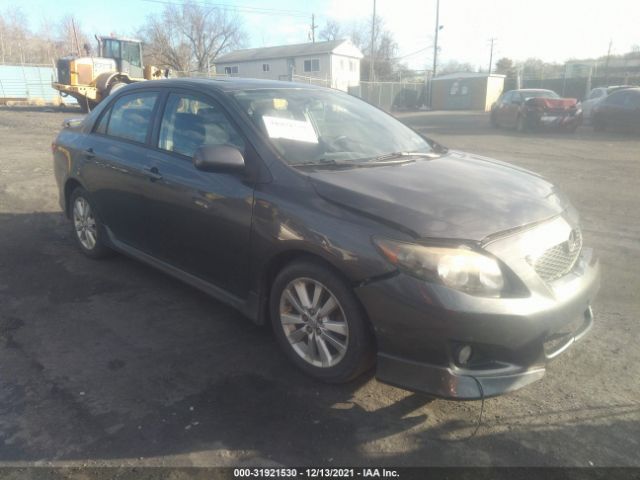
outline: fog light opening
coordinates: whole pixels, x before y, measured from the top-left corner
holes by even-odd
[[[457,361],[459,365],[463,366],[467,365],[472,355],[473,351],[471,346],[467,345],[460,347],[457,354]]]

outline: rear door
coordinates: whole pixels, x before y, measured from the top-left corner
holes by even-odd
[[[189,90],[174,90],[167,96],[162,115],[158,116],[153,141],[152,168],[160,177],[146,192],[148,199],[147,219],[154,228],[150,248],[153,256],[217,286],[241,298],[245,297],[248,289],[249,245],[253,203],[254,182],[247,173],[217,173],[200,171],[193,166],[193,154],[202,145],[233,145],[242,152],[250,170],[252,162],[258,162],[257,156],[228,114],[215,99]]]
[[[151,168],[147,143],[151,134],[151,121],[159,103],[160,91],[143,91],[120,95],[106,108],[97,121],[85,144],[85,150],[81,153],[86,159],[82,166],[81,177],[91,195],[99,216],[111,234],[121,241],[142,250],[146,250],[146,241],[148,226],[145,215],[145,198],[152,183],[154,175]]]

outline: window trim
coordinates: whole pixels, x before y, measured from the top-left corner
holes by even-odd
[[[91,127],[90,134],[120,141],[139,146],[144,146],[149,147],[152,135],[155,129],[156,117],[160,104],[164,102],[165,92],[161,89],[141,89],[136,91],[123,93],[116,96],[108,102],[108,104],[100,114]],[[116,136],[108,134],[108,129],[111,118],[111,113],[116,102],[122,98],[133,95],[142,94],[148,94],[153,93],[157,94],[156,100],[153,108],[151,112],[151,117],[153,121],[149,122],[149,127],[144,142],[140,142],[130,139]],[[108,115],[108,118],[104,133],[98,132],[96,130],[102,119]]]

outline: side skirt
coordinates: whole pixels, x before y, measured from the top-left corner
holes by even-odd
[[[257,295],[253,292],[250,293],[247,300],[242,299],[215,285],[189,273],[126,244],[117,239],[108,227],[104,227],[107,233],[109,244],[116,250],[126,255],[158,269],[167,274],[183,282],[236,309],[255,323],[260,324],[263,322],[259,314]]]

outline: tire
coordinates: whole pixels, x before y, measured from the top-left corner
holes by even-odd
[[[276,339],[287,356],[297,367],[312,377],[330,383],[345,383],[355,378],[374,365],[374,338],[363,310],[348,284],[332,270],[318,262],[310,261],[300,261],[289,264],[278,274],[272,286],[270,298],[270,317]],[[299,294],[303,290],[306,294],[306,298]]]
[[[125,82],[116,81],[110,85],[107,91],[107,95],[111,95],[111,94],[116,92],[117,91],[121,88],[127,85],[127,83]]]
[[[83,188],[79,187],[73,191],[70,200],[70,216],[72,221],[73,231],[73,235],[82,252],[87,256],[94,259],[104,258],[113,252],[105,245],[103,240],[104,236],[104,229],[92,205],[87,192]]]

